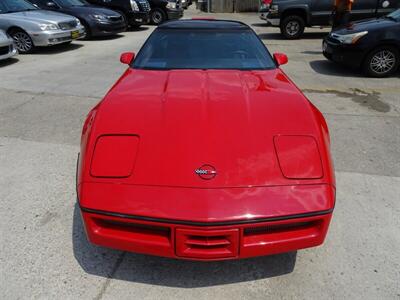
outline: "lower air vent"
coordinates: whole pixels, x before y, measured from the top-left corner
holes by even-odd
[[[225,230],[200,230],[178,229],[176,231],[176,252],[177,256],[184,257],[201,259],[226,258],[236,257],[238,254],[239,229]]]

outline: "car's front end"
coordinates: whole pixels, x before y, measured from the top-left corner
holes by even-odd
[[[127,251],[177,258],[197,260],[211,260],[236,259],[287,252],[321,245],[325,239],[332,215],[336,190],[330,185],[268,187],[209,189],[197,189],[182,187],[160,187],[125,185],[116,186],[112,183],[83,183],[79,187],[81,213],[83,218],[88,238],[94,244]]]
[[[35,46],[51,46],[64,43],[67,43],[77,39],[85,37],[86,33],[84,28],[80,22],[77,18],[70,18],[68,19],[60,20],[59,22],[40,20],[38,20],[37,28],[28,31],[29,35],[30,35]]]
[[[365,56],[365,55],[370,47],[369,43],[360,43],[359,40],[364,37],[368,35],[368,31],[363,31],[352,33],[346,33],[342,31],[338,32],[333,31],[324,39],[322,45],[323,55],[328,59],[336,62],[342,64],[350,66],[355,68],[360,67]]]
[[[96,13],[89,15],[90,21],[90,30],[91,36],[107,36],[117,34],[126,31],[127,25],[122,15],[116,12],[112,14],[106,14]]]
[[[4,60],[10,58],[14,56],[18,53],[17,50],[14,45],[13,41],[5,32],[0,30],[0,60]]]
[[[173,20],[182,18],[184,14],[184,12],[181,1],[179,0],[170,0],[172,1],[167,1],[166,3],[165,10],[166,8],[167,18],[169,20]]]
[[[265,20],[269,25],[274,26],[279,26],[280,24],[279,6],[272,1],[274,0],[262,0],[261,3],[259,11],[260,17],[260,19]]]
[[[150,20],[150,10],[151,10],[149,2],[146,0],[129,0],[130,9],[126,12],[127,23],[131,26],[136,27],[143,25],[148,24]]]

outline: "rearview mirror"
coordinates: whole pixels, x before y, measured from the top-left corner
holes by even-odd
[[[288,58],[286,54],[282,53],[274,53],[274,55],[273,56],[276,62],[279,66],[282,65],[287,64],[288,62]]]
[[[132,52],[124,52],[126,53],[122,53],[120,57],[120,62],[124,64],[129,64],[127,65],[132,64],[130,63],[134,60],[135,54]]]

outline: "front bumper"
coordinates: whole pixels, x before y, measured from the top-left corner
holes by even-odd
[[[182,8],[178,8],[180,9],[168,9],[167,12],[168,20],[177,19],[182,18],[184,14],[184,12]]]
[[[157,187],[122,185],[99,183],[83,183],[78,186],[78,195],[82,216],[89,241],[98,245],[133,252],[176,258],[195,260],[213,260],[236,259],[280,253],[321,245],[324,241],[332,215],[334,205],[335,191],[333,187],[325,184],[321,185],[287,186],[220,189],[193,189],[173,187]]]
[[[360,67],[367,51],[367,50],[362,47],[358,45],[345,45],[335,41],[328,37],[324,39],[322,45],[323,55],[328,59],[341,64],[356,68]]]
[[[83,26],[79,26],[75,28],[68,30],[59,30],[51,31],[29,32],[29,33],[35,46],[50,46],[63,43],[69,42],[73,40],[85,37],[86,34]]]
[[[104,23],[94,23],[91,28],[91,35],[94,36],[105,36],[117,34],[126,31],[127,27],[125,21],[120,21],[122,22]]]
[[[330,212],[308,216],[291,216],[282,220],[272,221],[265,221],[242,224],[235,224],[223,226],[199,226],[174,223],[163,220],[156,222],[124,215],[81,209],[82,216],[89,241],[97,245],[132,252],[174,258],[194,260],[215,260],[240,259],[257,256],[262,256],[293,251],[321,245],[325,238],[332,215]]]
[[[269,10],[260,10],[260,19],[267,21],[267,22],[269,25],[279,27],[280,25],[280,18],[277,14],[272,12]]]
[[[131,12],[127,14],[127,23],[132,26],[138,26],[148,24],[150,21],[150,16],[149,12]]]
[[[8,42],[4,43],[0,43],[0,60],[4,60],[9,58],[12,57],[18,53],[16,48],[14,46],[12,41],[11,40]]]

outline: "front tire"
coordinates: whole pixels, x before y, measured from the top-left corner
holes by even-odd
[[[162,10],[158,8],[157,8],[153,10],[150,15],[151,23],[155,25],[159,25],[167,20],[167,16],[165,12]]]
[[[394,47],[390,46],[384,46],[376,49],[369,53],[365,59],[363,65],[363,70],[365,74],[371,77],[383,78],[393,74],[399,67],[400,63],[400,54],[399,50]]]
[[[34,49],[34,45],[32,40],[30,36],[25,31],[21,30],[15,30],[11,32],[10,31],[10,35],[14,41],[16,47],[20,54],[26,54],[31,53]]]
[[[287,39],[298,39],[303,35],[305,28],[305,22],[303,18],[299,16],[295,15],[291,15],[284,18],[280,26],[281,34]]]

